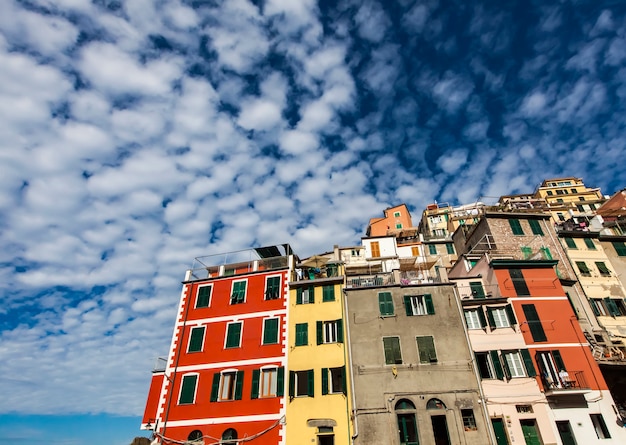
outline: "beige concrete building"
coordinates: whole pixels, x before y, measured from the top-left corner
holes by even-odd
[[[595,214],[595,210],[600,207],[605,200],[599,188],[592,188],[585,185],[582,178],[570,177],[545,179],[535,191],[535,198],[542,199],[546,202],[553,221],[557,223],[568,220],[571,216],[578,217],[585,217],[592,218]]]
[[[384,444],[394,445],[407,444],[436,445],[467,444],[481,445],[491,443],[490,434],[468,343],[453,285],[448,283],[441,284],[413,285],[366,286],[346,288],[346,316],[354,400],[355,445]]]

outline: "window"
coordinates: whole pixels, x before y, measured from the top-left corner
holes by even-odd
[[[548,247],[542,247],[540,248],[542,255],[543,258],[548,260],[552,260],[553,258],[550,251]]]
[[[277,344],[279,336],[279,318],[268,318],[264,319],[263,326],[263,340],[262,344],[266,345],[267,344]]]
[[[429,249],[429,253],[432,255],[436,255],[437,253],[436,245],[432,244],[430,244],[428,245]]]
[[[481,379],[494,379],[496,378],[501,380],[505,377],[497,351],[489,351],[487,352],[481,352],[475,353],[475,356]]]
[[[317,344],[330,343],[343,343],[343,335],[341,319],[338,320],[328,321],[317,321],[316,327],[317,339]]]
[[[566,193],[565,192],[564,190],[556,190],[556,194],[558,195],[562,195]],[[557,201],[558,203],[558,200]]]
[[[603,299],[592,299],[591,303],[593,311],[596,316],[626,316],[626,305],[623,299],[619,298],[614,298],[607,297]]]
[[[469,283],[473,299],[474,298],[485,298],[485,294],[482,282],[471,282]]]
[[[524,235],[524,233],[519,220],[515,219],[508,219],[511,228],[514,235]]]
[[[401,223],[397,223],[395,226],[396,229],[402,229],[402,225]]]
[[[464,314],[465,318],[468,329],[481,329],[487,325],[483,312],[481,308],[476,308],[474,309],[465,309]]]
[[[538,235],[543,236],[544,234],[539,221],[537,220],[528,220],[531,230],[534,235]]]
[[[402,359],[400,347],[399,337],[384,337],[383,341],[385,360],[385,364],[402,364]]]
[[[209,307],[210,303],[210,299],[212,288],[212,284],[207,286],[199,286],[196,299],[196,308],[200,308]]]
[[[594,242],[592,238],[584,238],[584,240],[586,247],[590,250],[596,250],[596,247]]]
[[[190,333],[191,331],[187,352],[198,352],[202,351],[205,331],[205,327],[192,327]]]
[[[410,401],[406,399],[402,399],[396,403],[395,408],[397,418],[399,438],[402,445],[415,445],[419,443],[416,417],[415,410],[415,405]]]
[[[236,348],[240,347],[241,340],[242,322],[233,322],[227,324],[225,348]]]
[[[335,289],[334,285],[329,285],[327,286],[323,286],[323,297],[322,301],[324,302],[335,301]]]
[[[193,404],[195,400],[197,382],[198,378],[198,374],[188,374],[183,376],[182,381],[181,387],[178,404]]]
[[[577,268],[578,268],[582,276],[589,277],[591,276],[590,270],[587,266],[585,262],[581,261],[576,261]]]
[[[370,246],[371,248],[371,254],[373,258],[381,257],[380,256],[380,249],[379,242],[371,242]]]
[[[291,398],[296,397],[314,397],[314,371],[312,370],[296,371],[290,371],[289,390],[289,395]]]
[[[236,370],[226,370],[214,374],[213,379],[211,395],[210,399],[212,402],[217,401],[241,400],[243,384],[244,372]]]
[[[295,345],[296,346],[301,346],[308,345],[308,323],[299,323],[294,327],[296,328]]]
[[[487,316],[489,323],[490,327],[493,329],[510,327],[512,325],[516,323],[512,309],[510,305],[505,306],[497,307],[487,307]]]
[[[238,437],[237,432],[235,429],[229,428],[223,432],[220,443],[235,443]]]
[[[563,213],[559,213],[561,212],[557,213],[557,218],[558,216],[559,221],[565,221],[565,217],[564,217]]]
[[[296,304],[309,304],[314,303],[314,287],[306,287],[304,288],[297,288],[296,300]]]
[[[522,360],[519,351],[510,351],[506,352],[503,352],[502,355],[504,359],[503,363],[507,377],[511,378],[526,377]]]
[[[464,428],[465,431],[473,431],[477,430],[477,426],[474,414],[472,409],[461,409],[461,415]]]
[[[548,340],[543,329],[542,324],[534,304],[522,304],[522,309],[529,327],[530,332],[534,342],[544,342]]]
[[[203,435],[203,433],[199,430],[193,430],[188,436],[187,440],[189,441],[193,441],[197,440],[202,439]]]
[[[549,196],[553,196],[553,191],[549,190],[547,192],[548,197]]]
[[[611,272],[610,271],[606,266],[604,262],[595,262],[597,268],[600,273],[601,276],[607,277],[611,276]]]
[[[382,292],[378,294],[379,307],[380,315],[383,316],[394,316],[394,307],[392,298],[392,294],[389,292]]]
[[[565,202],[564,201],[562,198],[558,198],[557,197],[556,202],[561,204]]]
[[[595,430],[597,437],[601,439],[606,439],[611,438],[610,434],[603,418],[602,414],[590,414],[591,420]]]
[[[614,241],[612,244],[618,256],[626,256],[626,243],[622,242]]]
[[[284,367],[267,367],[259,369],[253,370],[252,381],[252,386],[251,399],[283,396],[284,376]]]
[[[434,343],[434,338],[431,336],[416,336],[419,357],[420,363],[432,363],[437,362],[437,357],[435,348]]]
[[[530,257],[532,254],[532,248],[528,246],[522,246],[521,249],[523,258],[526,259],[530,258]]]
[[[509,274],[513,285],[518,296],[529,296],[530,293],[523,275],[522,270],[518,269],[509,269]]]
[[[451,243],[446,243],[446,247],[448,255],[449,254],[455,254],[455,252],[454,245]]]
[[[565,242],[568,248],[573,249],[577,249],[576,243],[574,239],[570,237],[564,237]]]
[[[335,444],[333,431],[333,427],[320,426],[318,429],[318,434],[317,436],[318,440],[317,445],[333,445]]]
[[[279,275],[274,277],[268,277],[266,281],[265,299],[268,300],[278,299],[280,296],[280,285],[281,279]]]
[[[322,368],[322,395],[331,394],[337,394],[341,393],[346,394],[345,373],[345,367],[338,367],[336,368]]]
[[[573,188],[569,190],[571,191],[571,193],[575,194],[577,193],[577,189]]]
[[[415,246],[414,246],[412,247],[411,248],[411,255],[414,257],[420,256],[419,247]]]
[[[399,212],[394,212],[394,217],[400,217],[401,215],[401,213]]]
[[[238,281],[233,282],[231,298],[230,304],[239,304],[245,302],[246,286],[246,281]]]
[[[406,315],[410,316],[423,315],[431,315],[435,313],[432,297],[429,293],[424,295],[405,295],[404,298],[405,307],[406,311]]]

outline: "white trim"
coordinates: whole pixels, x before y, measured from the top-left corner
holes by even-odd
[[[281,317],[279,316],[275,316],[277,317],[267,317],[263,318],[262,326],[261,341],[260,345],[264,346],[267,345],[279,345],[280,343],[281,321]],[[278,321],[278,329],[277,333],[276,342],[274,343],[264,343],[264,337],[266,324],[266,320],[267,321],[272,319],[277,319]]]
[[[509,297],[509,301],[511,302],[516,301],[542,301],[563,300],[568,300],[567,296],[544,297],[536,297],[532,296],[526,297],[520,297],[514,296],[516,297]]]
[[[242,304],[246,303],[247,299],[248,287],[248,278],[243,278],[245,279],[232,280],[231,283],[231,289],[229,297],[229,305],[233,305]],[[237,303],[233,304],[232,301],[232,296],[234,291],[234,287],[236,283],[240,283],[241,282],[245,282],[244,298],[242,302]]]
[[[197,371],[220,368],[225,368],[234,367],[241,368],[241,367],[258,365],[268,363],[268,364],[279,363],[281,364],[276,366],[286,366],[286,357],[283,356],[279,357],[268,357],[246,360],[200,364],[196,365],[178,366],[178,372]],[[168,368],[169,372],[173,371],[173,368]]]
[[[540,344],[527,344],[525,347],[528,349],[547,349],[551,348],[574,347],[588,347],[591,345],[588,343],[544,343]]]
[[[279,420],[283,415],[274,413],[272,414],[267,414],[244,416],[222,417],[211,418],[195,419],[176,421],[168,421],[166,427],[177,427],[201,425],[222,424],[231,423],[248,422],[271,421]]]
[[[221,323],[225,321],[232,321],[236,318],[237,320],[241,320],[253,318],[258,318],[275,317],[286,314],[286,309],[281,309],[277,310],[267,311],[244,313],[238,313],[235,315],[231,315],[216,317],[197,319],[193,319],[187,320],[186,326],[191,323],[198,324],[204,324]],[[175,327],[183,326],[181,325],[185,324],[181,321],[177,322]]]
[[[278,298],[275,299],[279,299],[284,296],[283,295],[283,290],[281,285],[283,281],[283,274],[275,274],[271,275],[267,275],[265,278],[265,284],[263,296],[263,301],[270,301],[274,299],[267,299],[266,295],[268,288],[268,282],[270,278],[274,278],[279,277]]]

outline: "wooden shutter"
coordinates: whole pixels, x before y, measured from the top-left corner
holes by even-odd
[[[523,304],[522,308],[530,330],[532,337],[535,342],[541,342],[548,341],[544,331],[539,317],[534,304]]]
[[[334,289],[335,291],[334,285],[331,285],[327,286],[323,286],[323,300],[324,302],[333,301],[335,300],[335,294]]]
[[[553,350],[551,352],[554,359],[555,364],[559,372],[560,371],[566,371],[566,369],[561,354],[559,350]]]
[[[242,398],[243,381],[244,377],[244,371],[237,371],[236,373],[235,392],[234,399],[237,400],[241,400]]]
[[[426,309],[428,314],[435,314],[435,310],[433,300],[431,295],[430,294],[426,294],[425,293],[424,298]]]
[[[337,321],[336,319],[337,331],[337,342],[339,343],[343,343],[343,328],[342,319],[338,319]]]
[[[285,384],[284,379],[285,375],[285,371],[284,367],[279,367],[277,370],[277,384],[276,395],[280,397],[284,396],[284,388]]]
[[[513,308],[511,304],[507,304],[505,307],[506,312],[508,320],[510,325],[515,325],[517,324],[517,320],[515,316]]]
[[[327,395],[329,392],[328,383],[328,379],[329,369],[327,368],[322,368],[321,373],[322,371],[322,395]]]
[[[210,296],[211,286],[203,286],[198,288],[198,294],[196,304],[196,308],[208,307],[209,305],[209,300]]]
[[[405,311],[407,316],[411,316],[414,315],[411,303],[411,296],[404,295],[404,299]]]
[[[481,299],[485,298],[485,294],[482,282],[470,282],[470,287],[473,298]]]
[[[618,307],[614,301],[611,298],[607,297],[603,299],[606,307],[609,312],[610,316],[619,316],[620,312]]]
[[[274,344],[278,342],[278,331],[279,319],[275,318],[271,318],[264,321],[264,325],[263,344]]]
[[[291,398],[295,397],[295,381],[296,377],[295,371],[289,371],[289,397]]]
[[[316,324],[316,329],[317,345],[319,345],[323,343],[323,337],[324,331],[323,333],[324,328],[323,323],[322,321],[317,321]]]
[[[489,352],[494,369],[496,374],[496,378],[502,380],[504,379],[504,374],[501,362],[497,351],[489,351]]]
[[[302,288],[297,288],[296,293],[296,304],[301,304],[303,303],[302,294]]]
[[[345,395],[347,395],[347,387],[346,374],[346,370],[345,366],[341,368],[342,389],[342,393]]]
[[[478,315],[481,325],[482,328],[485,328],[487,325],[487,321],[486,321],[484,313],[482,307],[478,307],[477,310]]]
[[[494,317],[492,312],[493,310],[493,308],[487,308],[487,316],[489,325],[491,329],[495,329],[496,327],[496,325]]]
[[[529,224],[531,228],[531,230],[533,234],[543,236],[544,234],[542,229],[538,220],[528,220]]]
[[[529,296],[530,294],[529,290],[526,283],[521,269],[509,269],[509,274],[513,285],[518,296]]]
[[[196,385],[198,376],[196,375],[188,375],[184,376],[183,375],[181,392],[179,400],[179,404],[186,404],[193,403],[195,394]]]
[[[203,327],[196,327],[191,329],[191,336],[189,345],[188,352],[198,352],[202,350],[204,336],[205,328]]]
[[[515,219],[508,219],[511,228],[514,235],[524,235],[524,233],[519,220]]]
[[[251,399],[257,399],[259,396],[259,390],[260,370],[255,368],[252,372],[252,382]]]
[[[429,363],[437,361],[436,353],[434,345],[434,340],[432,336],[421,336],[417,338],[417,343],[420,361],[422,363]]]
[[[314,370],[312,369],[307,371],[307,375],[308,373],[308,396],[310,397],[314,397]]]
[[[530,354],[528,350],[526,349],[525,349],[520,350],[520,351],[524,364],[527,374],[530,377],[535,377],[537,374]]]
[[[213,376],[210,399],[211,402],[214,402],[218,400],[219,390],[220,381],[221,375],[220,373],[214,373]]]

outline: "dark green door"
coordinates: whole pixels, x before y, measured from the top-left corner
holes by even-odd
[[[496,438],[497,445],[508,445],[508,441],[504,425],[503,419],[499,418],[491,418],[494,433]]]
[[[403,445],[419,445],[417,427],[415,415],[412,413],[410,414],[397,414],[398,426],[400,438],[400,443]]]
[[[577,445],[576,441],[573,434],[569,421],[557,421],[556,423],[559,434],[562,441],[564,445]]]
[[[524,438],[526,445],[542,445],[542,443],[537,427],[535,419],[527,419],[520,421]]]

